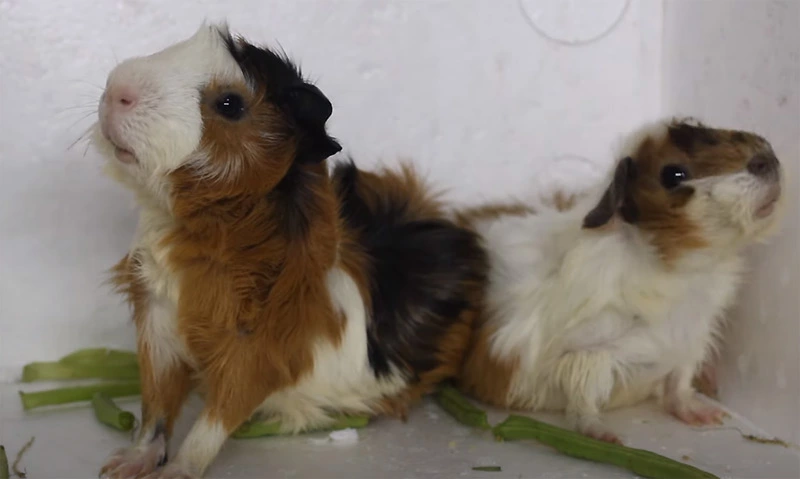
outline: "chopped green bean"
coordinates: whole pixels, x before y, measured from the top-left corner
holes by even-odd
[[[717,476],[688,465],[645,450],[631,448],[594,439],[579,433],[553,426],[525,416],[510,415],[507,419],[493,428],[495,436],[503,440],[518,440],[533,439],[555,448],[558,451],[569,456],[597,462],[610,464],[625,468],[638,475],[654,479],[671,479],[677,477],[688,479],[700,478],[705,479],[718,479]]]
[[[91,378],[125,380],[135,380],[139,378],[139,368],[137,363],[125,364],[92,364],[80,362],[71,363],[53,362],[35,362],[24,365],[22,376],[22,382],[30,382],[50,380],[63,380]]]
[[[486,472],[501,472],[502,468],[499,466],[476,466],[478,467],[473,467],[472,470]]]
[[[249,438],[270,436],[281,435],[281,422],[277,420],[273,420],[271,421],[254,421],[248,422],[240,426],[232,435],[233,438]]]
[[[22,403],[25,410],[52,405],[57,405],[75,402],[90,401],[96,392],[100,392],[104,393],[110,397],[118,397],[135,396],[141,393],[140,383],[133,381],[128,382],[121,382],[103,383],[94,385],[62,388],[33,392],[19,392]]]
[[[486,430],[491,429],[486,412],[476,407],[467,399],[463,396],[454,388],[450,386],[442,386],[437,392],[434,397],[438,404],[458,421],[468,426]]]
[[[106,348],[88,348],[76,351],[61,358],[58,362],[65,364],[78,365],[76,364],[91,365],[107,364],[124,365],[138,364],[137,356],[135,352]]]
[[[252,421],[244,424],[233,433],[232,437],[238,439],[282,435],[280,421],[276,420],[268,420],[266,421]],[[367,426],[370,420],[369,416],[339,416],[334,423],[326,427],[305,431],[307,433],[336,430],[348,428],[362,428]]]
[[[4,446],[0,445],[0,479],[10,479],[10,473],[8,461],[6,453]]]
[[[100,422],[116,429],[123,431],[130,431],[135,426],[135,415],[118,407],[108,395],[102,392],[96,392],[92,398],[92,405],[95,415]]]

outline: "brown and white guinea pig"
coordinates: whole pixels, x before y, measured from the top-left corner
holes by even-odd
[[[489,252],[490,268],[485,310],[476,321],[475,335],[458,383],[462,389],[480,399],[501,407],[524,410],[564,412],[571,427],[593,437],[617,443],[620,439],[600,422],[603,410],[636,403],[652,396],[661,399],[667,411],[688,424],[707,424],[720,421],[724,413],[695,397],[692,380],[714,348],[724,311],[732,303],[743,272],[742,248],[766,237],[776,224],[781,204],[781,167],[768,141],[751,132],[710,128],[691,120],[671,120],[644,127],[629,140],[608,180],[570,202],[557,201],[562,207],[536,211],[526,204],[491,205],[460,212],[460,217],[480,234]]]
[[[332,103],[284,56],[232,36],[225,25],[203,25],[192,37],[154,54],[124,61],[111,71],[101,101],[93,142],[104,155],[111,175],[135,193],[140,211],[137,234],[127,255],[115,268],[115,281],[132,305],[141,365],[142,429],[133,447],[113,453],[101,470],[102,478],[181,478],[202,476],[230,434],[256,413],[277,418],[287,433],[328,425],[339,414],[404,414],[405,408],[439,382],[456,374],[467,346],[488,264],[476,234],[449,221],[441,204],[409,168],[369,174],[344,161],[330,172],[325,160],[342,148],[325,130]],[[167,462],[166,445],[184,400],[194,390],[202,391],[206,405],[176,455]]]

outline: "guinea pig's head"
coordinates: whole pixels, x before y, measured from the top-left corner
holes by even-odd
[[[691,250],[739,248],[765,237],[773,228],[782,205],[782,176],[781,165],[768,141],[752,132],[707,127],[698,122],[689,120],[671,120],[647,128],[633,135],[614,171],[614,175],[598,204],[584,219],[584,228],[591,229],[605,226],[615,218],[640,230],[666,259],[674,259]]]
[[[304,80],[298,68],[283,55],[232,36],[225,25],[203,24],[193,36],[152,55],[127,59],[110,72],[99,106],[99,118],[91,141],[106,156],[108,169],[113,177],[138,191],[161,197],[175,187],[177,177],[186,191],[200,189],[259,193],[275,187],[293,164],[318,164],[342,148],[326,131],[326,123],[332,112],[331,103],[319,89]]]

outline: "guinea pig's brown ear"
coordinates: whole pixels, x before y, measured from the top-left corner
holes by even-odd
[[[636,165],[631,157],[626,157],[618,162],[615,170],[613,179],[596,206],[584,217],[583,228],[590,229],[598,228],[609,223],[614,216],[618,214],[628,223],[635,223],[638,218],[638,210],[630,194],[630,188],[637,175]]]
[[[312,85],[305,83],[287,88],[283,95],[283,101],[284,107],[293,118],[298,131],[298,145],[296,157],[296,161],[306,164],[313,163],[318,163],[337,153],[342,149],[339,143],[327,134],[325,125],[332,113],[332,104],[318,88]]]

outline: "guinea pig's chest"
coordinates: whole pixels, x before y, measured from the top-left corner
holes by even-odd
[[[138,326],[140,338],[148,343],[154,365],[171,363],[178,359],[194,364],[183,339],[179,333],[177,311],[180,291],[178,274],[170,262],[170,253],[174,246],[163,240],[175,229],[173,223],[163,216],[152,214],[142,214],[130,254],[137,259],[136,279],[146,293],[146,301],[137,306],[142,309],[138,315],[140,322]]]
[[[179,282],[176,268],[170,263],[170,254],[174,246],[165,240],[175,229],[175,223],[167,213],[156,210],[146,210],[141,213],[134,241],[131,250],[139,262],[138,278],[153,299],[164,301],[177,305],[179,297]]]

